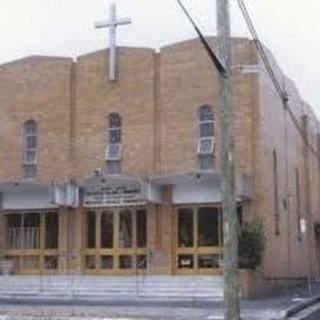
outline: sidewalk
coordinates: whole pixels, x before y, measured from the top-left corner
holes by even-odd
[[[0,320],[32,320],[34,319],[39,320],[46,319],[57,320],[68,319],[72,320],[97,319],[150,319],[154,320],[167,319],[180,320],[184,319],[189,320],[205,319],[210,320],[214,320],[223,319],[223,304],[220,302],[187,302],[179,301],[175,302],[147,301],[95,301],[92,299],[88,301],[46,300],[39,300],[21,299],[16,301],[4,300],[0,300]],[[241,301],[242,318],[248,320],[263,320],[280,319],[284,316],[285,311],[304,302],[310,298],[307,285],[284,291],[275,296],[266,299],[252,300],[245,300]],[[313,292],[315,296],[320,294],[320,283],[313,283]]]

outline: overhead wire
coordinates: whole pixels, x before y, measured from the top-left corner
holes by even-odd
[[[182,0],[177,0],[177,2],[187,17],[194,28],[199,37],[199,38],[205,49],[210,58],[221,75],[225,75],[226,74],[226,70],[225,66],[221,63],[219,59],[216,55],[213,50],[208,43],[204,36],[195,22],[181,1]]]
[[[288,112],[290,119],[296,128],[300,135],[303,141],[312,153],[317,159],[320,164],[320,154],[313,147],[310,143],[308,138],[303,128],[300,127],[299,121],[296,116],[289,104],[289,97],[287,91],[283,90],[280,84],[274,71],[264,47],[261,42],[258,35],[246,6],[243,0],[238,0],[238,4],[243,15],[252,37],[254,43],[256,47],[268,74],[280,98],[285,110]]]

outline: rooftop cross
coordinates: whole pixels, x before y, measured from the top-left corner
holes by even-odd
[[[130,24],[132,19],[128,18],[123,18],[117,19],[116,14],[116,7],[115,3],[111,3],[110,8],[109,16],[109,20],[107,21],[96,22],[95,25],[96,28],[109,28],[109,80],[111,81],[115,81],[116,79],[116,72],[117,66],[116,68],[117,55],[116,50],[117,52],[116,43],[116,30],[117,26],[121,25]]]

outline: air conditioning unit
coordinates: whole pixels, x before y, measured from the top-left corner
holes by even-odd
[[[121,160],[121,150],[122,152],[121,144],[119,143],[109,143],[107,146],[105,158],[105,160]]]
[[[200,138],[198,144],[198,151],[197,149],[198,155],[212,155],[214,150],[214,138],[212,137],[206,137],[204,138]]]

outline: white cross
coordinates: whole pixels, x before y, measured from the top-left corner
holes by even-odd
[[[96,28],[109,28],[109,77],[110,81],[115,81],[116,79],[116,65],[117,55],[116,50],[117,52],[116,43],[116,29],[118,25],[124,25],[132,23],[130,18],[122,18],[117,20],[116,15],[116,7],[115,3],[111,3],[110,7],[109,20],[107,21],[96,22],[95,25]]]

